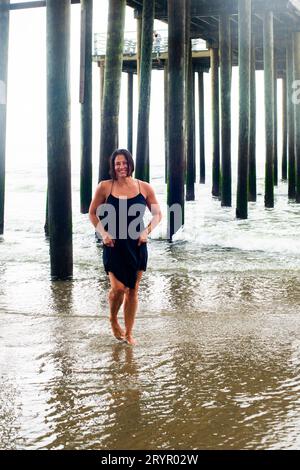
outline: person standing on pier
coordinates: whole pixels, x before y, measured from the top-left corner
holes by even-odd
[[[134,164],[131,153],[125,149],[116,149],[110,157],[110,171],[111,179],[102,181],[98,185],[89,209],[89,217],[97,232],[103,237],[103,262],[105,270],[109,277],[111,288],[109,293],[110,319],[113,334],[119,341],[126,341],[129,345],[134,345],[135,341],[132,334],[138,303],[138,290],[143,271],[146,271],[148,255],[147,250],[148,235],[159,223],[162,217],[160,208],[154,190],[150,184],[133,178]],[[119,310],[122,304],[124,309],[125,332],[121,327],[117,318]],[[143,217],[147,206],[151,212],[152,218],[147,227],[144,226]]]
[[[153,48],[154,52],[156,55],[157,60],[159,60],[161,47],[161,42],[162,38],[160,34],[156,31],[154,31],[153,34]]]

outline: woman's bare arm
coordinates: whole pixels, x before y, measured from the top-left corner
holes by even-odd
[[[96,189],[95,194],[91,202],[89,209],[89,218],[91,222],[94,226],[97,232],[98,232],[102,235],[103,243],[109,246],[113,246],[114,242],[112,238],[104,228],[101,222],[96,214],[97,208],[106,201],[107,189],[107,181],[101,181],[98,185]]]
[[[152,218],[148,225],[139,238],[139,244],[147,242],[147,238],[148,236],[160,222],[162,218],[162,213],[153,188],[149,183],[143,182],[143,188],[146,195],[146,203],[152,215]]]

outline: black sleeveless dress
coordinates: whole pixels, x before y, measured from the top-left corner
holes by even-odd
[[[127,287],[134,288],[137,278],[137,272],[140,270],[146,271],[148,255],[147,248],[147,243],[143,243],[138,247],[138,238],[140,234],[145,228],[143,221],[143,217],[146,209],[146,200],[140,191],[140,184],[138,180],[139,186],[139,193],[135,196],[131,198],[123,199],[116,197],[111,194],[113,185],[113,181],[111,191],[106,201],[106,206],[111,205],[110,210],[106,212],[112,214],[108,219],[112,224],[103,224],[105,229],[112,235],[115,243],[113,247],[103,245],[103,262],[106,273],[111,272],[115,275],[115,277]],[[100,221],[104,218],[100,216]]]

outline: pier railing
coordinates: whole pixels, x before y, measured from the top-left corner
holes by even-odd
[[[137,54],[137,35],[136,31],[127,31],[125,33],[123,54],[130,56]],[[168,34],[166,30],[156,30],[158,37],[154,37],[153,44],[153,53],[166,53],[168,50]],[[106,41],[107,37],[106,33],[94,33],[94,56],[104,56],[106,53]],[[206,44],[205,40],[199,39],[192,39],[192,51],[196,52],[198,51],[207,50]]]

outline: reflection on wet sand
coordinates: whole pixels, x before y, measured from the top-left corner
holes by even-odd
[[[116,448],[123,449],[134,448],[137,437],[137,431],[142,422],[141,399],[142,394],[141,383],[139,379],[139,368],[134,356],[134,348],[121,344],[115,344],[112,348],[112,353],[110,369],[108,373],[110,385],[108,389],[111,404],[108,412],[110,419],[107,424],[110,432],[102,442],[100,435],[101,448],[106,449]]]
[[[1,318],[1,385],[0,389],[1,421],[4,425],[0,432],[1,448],[52,449],[132,449],[295,448],[299,443],[299,322],[298,309],[300,297],[298,273],[286,271],[204,271],[177,267],[184,262],[183,246],[179,247],[153,243],[149,269],[143,277],[140,290],[140,305],[136,323],[136,334],[140,345],[134,348],[114,341],[110,331],[107,312],[108,281],[102,271],[97,279],[91,270],[91,279],[86,275],[70,282],[52,282],[29,278],[16,284],[17,298],[13,299],[15,266],[8,265],[0,270]],[[162,250],[167,261],[162,270],[156,262]],[[21,311],[22,301],[27,291],[26,306]]]

